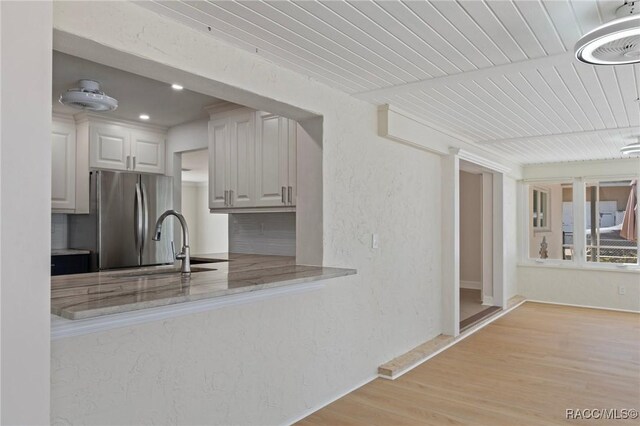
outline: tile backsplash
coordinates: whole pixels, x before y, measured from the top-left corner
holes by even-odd
[[[292,256],[296,256],[296,226],[295,213],[245,213],[241,214],[230,214],[228,223],[229,229],[229,252],[238,253]]]
[[[51,214],[51,249],[61,249],[68,248],[68,220],[66,214]]]

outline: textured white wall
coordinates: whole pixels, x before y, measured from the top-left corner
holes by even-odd
[[[552,302],[607,308],[640,311],[640,273],[590,270],[573,268],[560,268],[532,265],[532,266],[518,266],[518,283],[520,294],[530,299]],[[618,286],[624,286],[626,291],[625,295],[618,294]]]
[[[324,116],[323,166],[324,264],[357,268],[357,276],[332,280],[321,291],[118,330],[56,341],[53,345],[52,414],[54,422],[87,423],[276,424],[301,414],[374,375],[377,366],[440,333],[440,157],[377,136],[376,108],[304,77],[127,3],[80,3],[56,3],[55,27],[122,50],[274,98]],[[380,234],[380,249],[369,248],[373,232]]]
[[[518,235],[517,194],[518,183],[515,179],[505,176],[504,181],[504,220],[505,226],[504,228],[506,244],[504,249],[505,253],[505,289],[507,299],[519,294],[518,285],[517,262],[518,264]]]
[[[52,63],[51,2],[0,2],[0,145],[1,149],[0,164],[0,372],[1,379],[0,423],[4,425],[47,424],[49,419],[50,280],[51,172],[51,71]]]

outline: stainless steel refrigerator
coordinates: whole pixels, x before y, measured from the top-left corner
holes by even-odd
[[[173,208],[173,179],[167,176],[143,174],[126,172],[92,171],[90,175],[90,215],[69,215],[69,247],[74,248],[91,250],[91,271],[128,267],[165,264],[174,263],[171,243],[173,236],[173,223],[166,221],[160,242],[152,240],[156,219],[165,211]]]

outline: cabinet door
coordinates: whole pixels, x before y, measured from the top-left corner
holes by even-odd
[[[296,205],[297,189],[297,122],[293,120],[286,120],[288,123],[288,163],[287,161],[288,169],[288,195],[287,200],[288,204],[294,206]]]
[[[150,173],[164,174],[165,170],[165,140],[164,135],[157,133],[147,132],[136,130],[131,131],[131,161],[130,165],[131,169],[136,171]]]
[[[229,197],[229,203],[231,207],[239,208],[246,207],[254,207],[254,198],[255,150],[255,112],[247,112],[232,116],[229,120],[230,138],[229,143],[230,161],[228,169],[229,171],[229,186],[227,189],[231,190]]]
[[[255,207],[277,207],[287,205],[288,170],[287,166],[288,156],[287,120],[279,116],[258,111],[257,116],[256,148]]]
[[[129,130],[117,125],[105,124],[92,124],[90,128],[90,167],[117,170],[127,170],[131,167],[130,158],[130,134]]]
[[[53,210],[71,210],[75,209],[76,195],[76,133],[75,124],[58,121],[52,121],[52,179],[51,206]]]
[[[228,189],[228,166],[230,162],[229,149],[229,132],[228,119],[211,120],[208,125],[209,141],[209,208],[227,208],[227,201],[226,192]]]

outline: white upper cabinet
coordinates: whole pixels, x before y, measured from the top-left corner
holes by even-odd
[[[253,184],[255,167],[254,149],[255,143],[255,114],[252,111],[240,113],[231,117],[229,122],[230,130],[230,135],[229,152],[230,156],[229,179],[229,204],[234,208],[254,207],[254,188]]]
[[[89,154],[90,158],[89,164],[91,168],[149,173],[164,174],[165,170],[165,136],[163,132],[146,129],[124,123],[99,121],[93,122],[89,120],[90,144]]]
[[[52,123],[52,171],[51,206],[53,211],[70,211],[75,209],[76,205],[76,134],[75,123],[71,121],[59,120],[54,119]]]
[[[136,130],[131,131],[131,170],[141,172],[163,174],[165,170],[165,138],[163,134]]]
[[[283,117],[267,113],[242,108],[235,110],[213,114],[209,126],[210,183],[209,188],[210,193],[209,204],[211,209],[222,210],[239,209],[256,209],[260,210],[278,208],[292,208],[295,204],[296,189],[295,184],[296,162],[295,141],[296,123]]]
[[[256,205],[268,207],[275,206],[282,206],[287,204],[287,163],[288,159],[287,152],[287,138],[286,119],[276,115],[259,112],[257,117],[256,156],[256,178],[255,182],[257,194]]]
[[[293,120],[287,119],[287,153],[288,157],[287,172],[288,189],[287,200],[288,204],[294,206],[296,205],[297,190],[297,123]]]
[[[122,126],[111,124],[90,124],[89,128],[90,130],[90,167],[103,169],[120,170],[124,171],[129,169],[130,165],[130,131]]]
[[[209,121],[209,208],[213,209],[218,208],[227,208],[228,200],[228,172],[230,159],[229,154],[229,119],[220,119]]]

